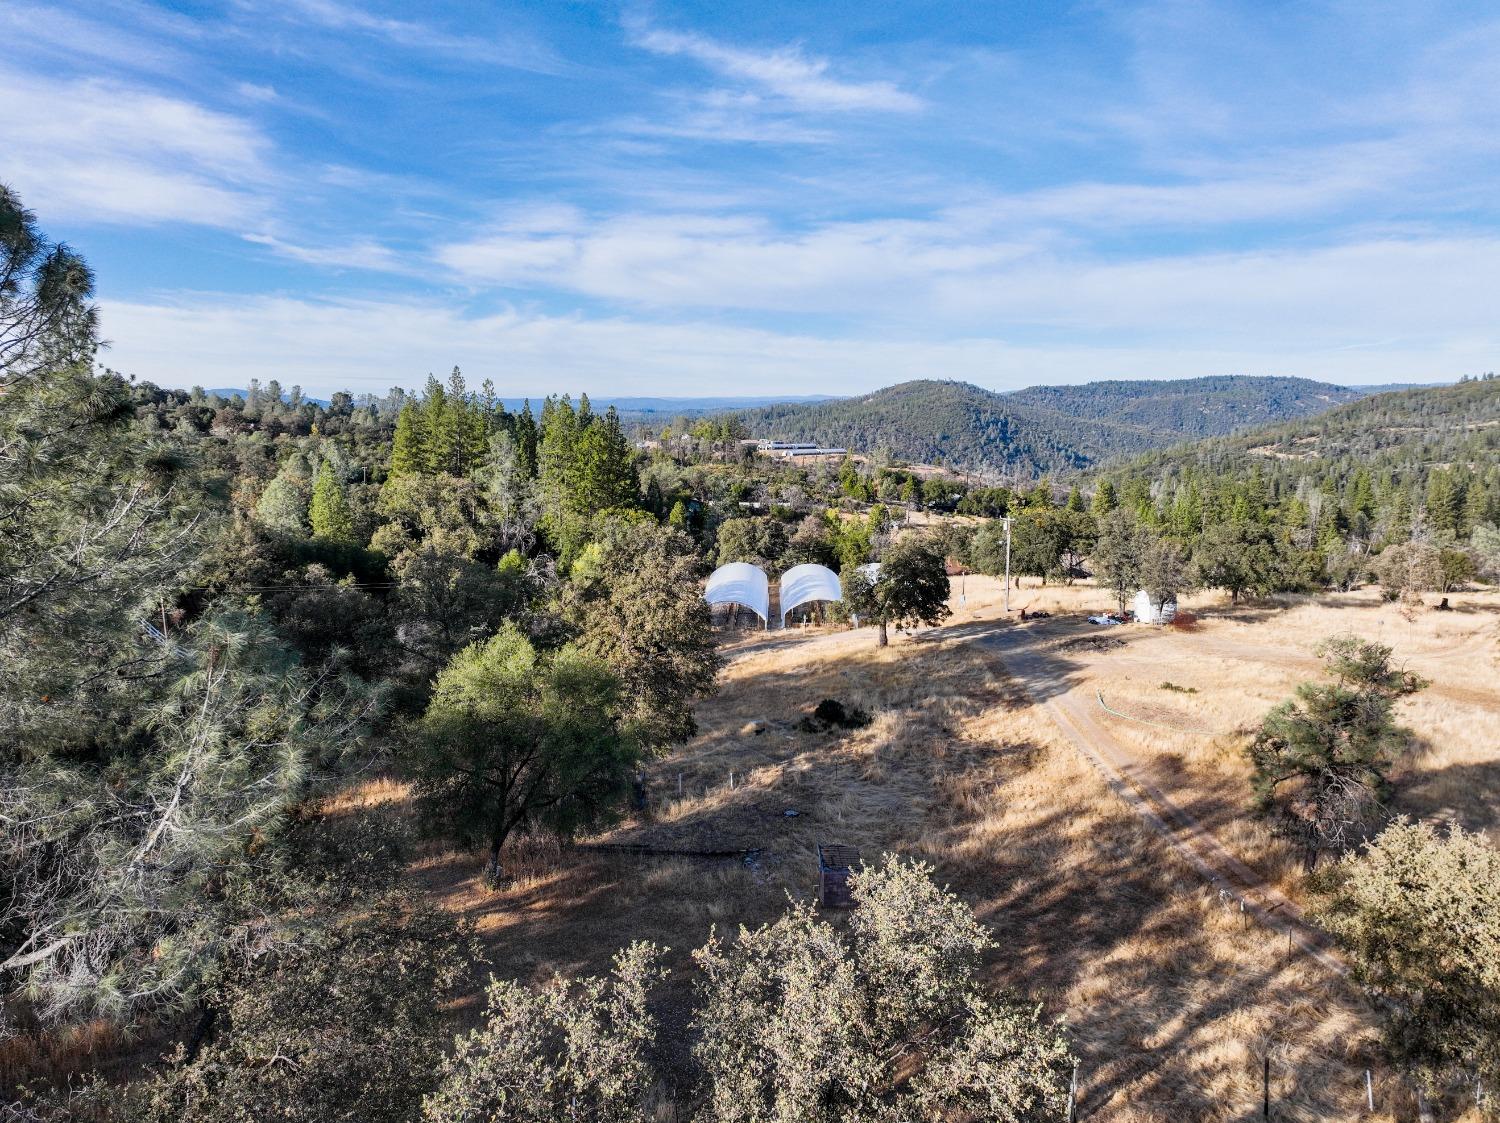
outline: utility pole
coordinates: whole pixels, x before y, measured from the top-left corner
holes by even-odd
[[[1005,545],[1005,580],[1004,611],[1008,614],[1010,610],[1010,586],[1011,582],[1010,573],[1011,535],[1012,518],[1006,516],[1003,520],[1005,527],[1006,538]]]

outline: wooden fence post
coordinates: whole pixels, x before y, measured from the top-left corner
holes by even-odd
[[[1270,1114],[1269,1075],[1270,1063],[1269,1053],[1263,1058],[1263,1119],[1269,1120]]]
[[[1371,1070],[1367,1068],[1365,1072],[1368,1110],[1373,1114],[1374,1110],[1373,1087]]]
[[[1075,1062],[1072,1072],[1067,1102],[1066,1117],[1066,1123],[1076,1123],[1077,1090],[1079,1063]]]

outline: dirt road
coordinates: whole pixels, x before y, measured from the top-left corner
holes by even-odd
[[[1193,816],[1148,780],[1140,764],[1104,723],[1087,677],[1066,675],[1055,648],[1038,642],[1041,630],[1000,626],[977,637],[978,641],[995,653],[1035,701],[1046,709],[1067,740],[1100,774],[1104,781],[1148,826],[1157,831],[1194,870],[1223,892],[1231,894],[1254,919],[1285,936],[1328,970],[1344,976],[1348,969],[1317,931],[1306,923],[1296,905],[1244,864]]]
[[[1111,731],[1095,697],[1086,655],[1072,655],[1057,645],[1070,637],[1110,639],[1106,631],[1077,632],[1066,619],[1027,627],[1005,619],[972,621],[922,631],[918,642],[974,642],[995,653],[1036,704],[1049,714],[1069,744],[1097,770],[1108,787],[1209,883],[1240,904],[1249,916],[1282,936],[1328,970],[1342,976],[1349,970],[1316,930],[1305,921],[1296,905],[1235,856],[1195,817],[1149,780],[1144,766]],[[1228,658],[1276,656],[1278,661],[1316,662],[1309,655],[1215,638],[1214,653]],[[805,636],[773,635],[771,642],[833,649],[874,641],[867,633],[834,632]],[[730,659],[747,656],[765,647],[758,643],[732,652]],[[1110,659],[1138,657],[1124,650]]]

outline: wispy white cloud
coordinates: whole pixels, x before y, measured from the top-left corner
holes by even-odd
[[[635,214],[540,231],[514,219],[478,238],[438,246],[436,260],[469,281],[512,287],[537,286],[574,292],[585,296],[648,306],[842,312],[888,308],[893,299],[908,306],[945,275],[974,276],[1031,252],[1034,246],[993,238],[974,240],[971,231],[934,222],[886,220],[832,224],[787,234],[760,217],[688,214]]]
[[[959,324],[983,316],[1002,330],[1055,329],[1074,339],[1112,339],[1150,348],[1174,343],[1189,348],[1218,346],[1262,349],[1270,340],[1281,350],[1311,352],[1346,347],[1381,346],[1392,341],[1415,350],[1428,346],[1436,354],[1462,343],[1474,345],[1473,361],[1489,369],[1500,346],[1500,329],[1488,309],[1490,292],[1500,285],[1500,236],[1373,238],[1322,246],[1135,257],[1119,260],[1074,260],[1043,257],[989,278],[941,279],[927,296]]]
[[[253,123],[185,100],[118,83],[88,80],[61,80],[0,70],[0,149],[5,155],[5,173],[28,198],[45,203],[48,216],[114,221],[171,222],[225,226],[245,221],[263,206],[263,188],[274,178],[267,161],[271,144]]]
[[[105,22],[70,12],[54,4],[38,5],[19,0],[12,0],[0,6],[0,32],[10,44],[25,44],[29,53],[44,55],[65,63],[75,63],[82,59],[127,70],[163,73],[186,70],[190,56],[176,44],[146,29]],[[187,33],[189,25],[154,10],[148,22],[170,21],[178,35]]]
[[[689,57],[725,78],[737,80],[793,107],[813,111],[884,111],[911,112],[923,108],[922,100],[887,80],[853,81],[833,77],[829,60],[810,56],[797,47],[788,46],[766,51],[727,45],[701,35],[647,27],[636,30],[632,42],[657,54]]]
[[[556,73],[566,67],[551,48],[534,39],[510,34],[477,35],[451,33],[428,23],[385,16],[345,0],[276,0],[265,11],[283,18],[301,21],[334,30],[358,32],[382,39],[397,47],[543,73]]]
[[[1430,170],[1433,152],[1394,140],[1329,146],[1315,153],[1283,152],[1260,160],[1187,160],[1162,182],[1076,182],[968,202],[950,211],[974,223],[1020,223],[1067,228],[1086,227],[1116,231],[1189,230],[1263,221],[1293,221],[1348,209],[1352,204],[1401,191],[1413,179]]]
[[[243,235],[245,241],[266,247],[280,256],[306,264],[333,268],[388,272],[401,272],[406,268],[400,256],[389,247],[372,239],[362,238],[345,243],[330,245],[302,245],[289,242],[269,234],[252,233]]]
[[[438,261],[472,281],[524,291],[544,289],[658,314],[694,309],[752,316],[820,315],[845,330],[854,323],[876,332],[895,324],[933,339],[976,332],[1025,339],[1048,333],[1089,340],[1178,341],[1182,346],[1255,346],[1272,337],[1292,347],[1320,350],[1394,337],[1438,346],[1459,338],[1500,343],[1489,294],[1500,289],[1500,238],[1492,236],[1366,236],[1313,245],[1238,251],[1108,256],[1066,240],[1010,240],[952,218],[836,224],[797,234],[780,233],[759,220],[688,216],[636,216],[535,232],[519,222],[481,238],[440,248]]]
[[[1188,377],[1211,373],[1294,374],[1353,384],[1403,380],[1444,380],[1493,367],[1493,334],[1415,341],[1370,334],[1336,349],[1278,346],[1266,337],[1238,345],[1015,344],[995,337],[960,336],[940,340],[878,335],[847,339],[706,324],[661,323],[618,317],[549,316],[509,310],[488,314],[469,314],[444,300],[327,301],[272,297],[247,299],[199,294],[152,302],[104,304],[104,330],[115,342],[110,364],[167,386],[243,385],[248,378],[292,372],[305,388],[322,394],[342,387],[359,392],[418,385],[427,372],[459,363],[472,378],[491,377],[503,394],[536,395],[570,388],[654,394],[860,392],[914,377],[959,378],[997,389],[1111,377]]]
[[[828,144],[836,139],[836,133],[828,129],[809,126],[802,117],[768,112],[764,100],[756,95],[723,91],[710,91],[686,99],[669,114],[659,119],[637,116],[610,123],[610,131],[635,136],[697,141],[715,145],[734,143],[770,144]]]
[[[240,82],[235,84],[235,90],[238,95],[247,100],[257,102],[268,102],[276,100],[278,96],[276,89],[272,85],[247,82]]]

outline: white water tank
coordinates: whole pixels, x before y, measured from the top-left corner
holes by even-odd
[[[1137,622],[1159,625],[1168,624],[1174,619],[1177,611],[1177,604],[1175,596],[1159,603],[1152,600],[1146,590],[1142,589],[1136,595],[1134,602],[1134,614]]]

